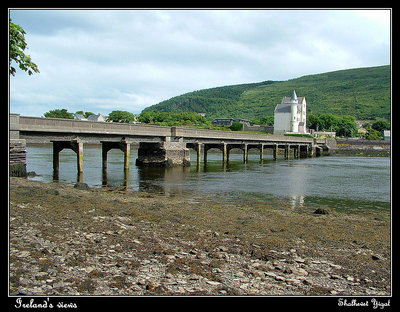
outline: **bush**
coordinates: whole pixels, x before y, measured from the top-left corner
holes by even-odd
[[[243,124],[239,122],[233,122],[231,126],[230,127],[231,130],[234,131],[242,131],[243,129]]]
[[[114,110],[109,114],[108,119],[112,121],[112,122],[127,123],[131,122],[135,120],[135,118],[134,114],[131,113],[126,111]]]

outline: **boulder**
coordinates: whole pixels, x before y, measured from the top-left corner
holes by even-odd
[[[328,215],[329,213],[330,212],[326,209],[322,208],[319,208],[315,210],[314,213],[315,214],[319,214]]]
[[[85,183],[81,182],[77,182],[74,186],[74,188],[81,190],[88,190],[90,189],[88,185]]]

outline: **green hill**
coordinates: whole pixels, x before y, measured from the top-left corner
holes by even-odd
[[[262,82],[227,86],[201,90],[180,95],[146,108],[145,111],[157,110],[163,112],[191,112],[206,113],[208,121],[214,118],[241,118],[253,120],[262,118],[273,114],[275,106],[281,102],[283,96],[290,96],[294,89],[298,96],[305,96],[307,101],[307,113],[322,114],[331,113],[337,115],[352,115],[359,119],[374,119],[379,118],[390,119],[390,94],[391,80],[390,65],[385,66],[351,69],[306,76],[285,81],[266,81]]]

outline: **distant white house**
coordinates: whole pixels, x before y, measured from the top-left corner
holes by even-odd
[[[82,120],[86,121],[87,120],[83,115],[76,113],[74,113],[73,116],[75,120]]]
[[[391,131],[389,130],[384,130],[384,140],[386,140],[390,141],[391,137]]]
[[[283,97],[282,102],[275,107],[274,114],[274,134],[281,134],[289,132],[292,133],[306,133],[306,113],[307,105],[305,97],[298,97],[294,89],[291,97]]]
[[[105,121],[105,117],[100,113],[96,115],[89,115],[87,118],[88,122],[89,121],[104,122]]]

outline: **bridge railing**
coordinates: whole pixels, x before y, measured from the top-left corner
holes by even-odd
[[[234,139],[239,140],[267,141],[287,142],[311,143],[314,139],[309,138],[279,135],[262,134],[254,133],[241,132],[225,131],[211,130],[203,129],[181,128],[177,128],[179,133],[186,138],[197,138],[201,139],[214,138],[212,139],[230,140]]]
[[[19,116],[19,125],[15,125],[19,131],[75,133],[96,134],[113,134],[131,136],[167,137],[171,136],[195,139],[231,140],[280,142],[297,143],[305,143],[309,144],[313,142],[312,138],[289,136],[240,132],[212,130],[204,129],[198,129],[178,127],[171,127],[117,123],[86,121],[68,119]]]
[[[130,135],[167,136],[171,136],[171,127],[164,127],[145,125],[140,125],[119,123],[99,122],[86,121],[67,119],[34,117],[26,116],[20,116],[19,121],[19,131],[35,131],[52,132],[56,130],[61,132],[65,132],[111,134]]]

